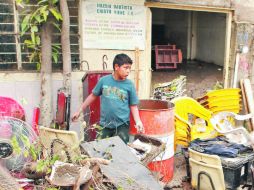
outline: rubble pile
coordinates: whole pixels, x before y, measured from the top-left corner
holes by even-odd
[[[159,83],[155,85],[153,94],[153,98],[159,100],[171,100],[176,97],[179,97],[184,95],[186,91],[186,76],[180,75],[179,77],[170,82],[163,83]]]

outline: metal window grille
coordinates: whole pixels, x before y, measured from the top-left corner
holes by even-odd
[[[28,33],[21,37],[19,28],[23,18],[24,14],[24,9],[16,8],[15,4],[15,0],[0,0],[0,71],[7,70],[37,70],[36,63],[29,62],[29,56],[31,53],[28,49],[24,47],[24,40],[28,38],[29,34]],[[77,1],[72,0],[68,0],[69,11],[70,15],[70,30],[71,52],[71,59],[73,68],[79,68],[80,61],[79,52],[79,37],[78,14],[78,10]],[[53,43],[60,45],[60,41],[61,35],[59,31],[55,30],[53,37]],[[62,70],[62,55],[60,50],[59,60],[57,64],[53,64],[53,70]],[[28,5],[25,9],[33,8],[34,5]]]

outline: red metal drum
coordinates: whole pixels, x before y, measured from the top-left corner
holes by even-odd
[[[162,141],[166,144],[166,149],[150,163],[148,164],[148,168],[152,171],[159,172],[162,177],[162,182],[169,182],[173,178],[174,166],[174,106],[171,102],[156,100],[140,100],[139,108],[139,112],[141,120],[144,126],[145,132],[144,134],[149,136],[154,137]],[[135,123],[131,115],[130,122],[130,138],[138,133],[135,127]]]

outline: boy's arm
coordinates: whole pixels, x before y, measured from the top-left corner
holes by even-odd
[[[138,109],[137,105],[131,105],[130,108],[131,112],[135,122],[135,126],[138,132],[142,132],[143,133],[145,132],[144,129],[142,122],[140,118]]]
[[[82,104],[79,110],[80,111],[75,112],[72,117],[72,121],[74,121],[78,119],[80,115],[91,103],[95,101],[98,96],[97,96],[92,93],[91,93],[85,100]]]

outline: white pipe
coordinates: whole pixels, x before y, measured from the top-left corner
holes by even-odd
[[[233,87],[234,88],[238,87],[237,86],[237,80],[239,65],[240,53],[237,53],[236,55],[236,59],[234,71]]]

